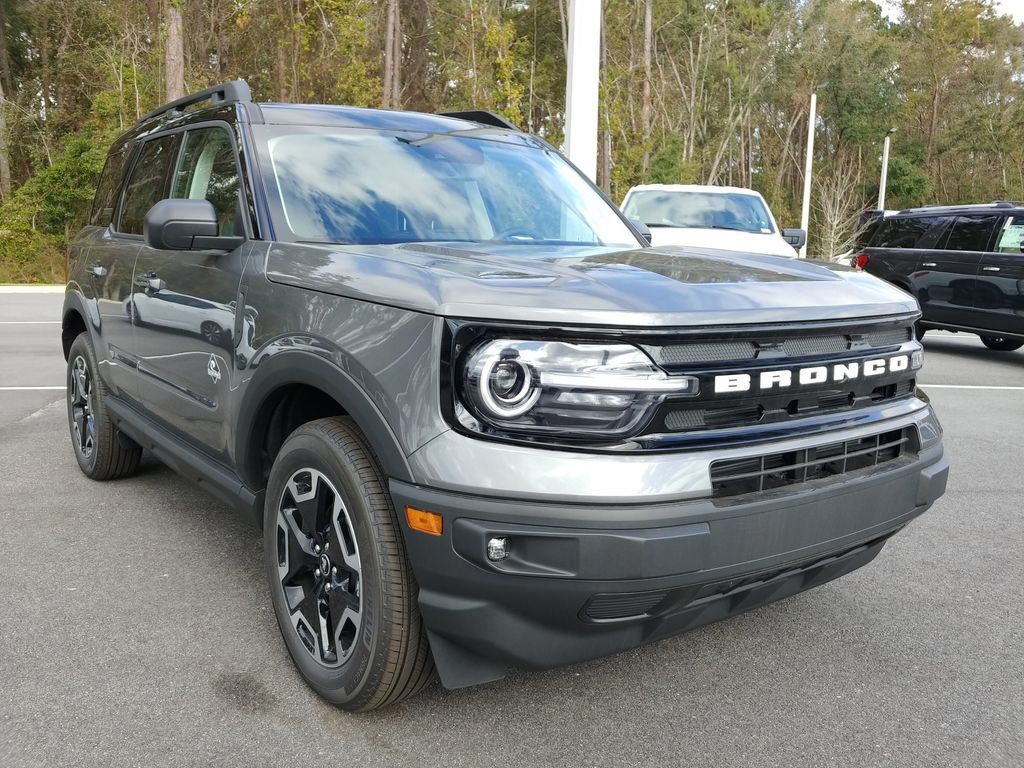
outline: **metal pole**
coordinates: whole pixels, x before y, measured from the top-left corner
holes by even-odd
[[[885,206],[885,200],[887,188],[887,174],[889,161],[890,143],[890,136],[892,131],[888,131],[884,138],[881,173],[878,199],[877,204],[877,209],[884,212]]]
[[[801,218],[801,227],[807,234],[809,225],[810,201],[816,115],[816,92],[812,90],[810,101],[805,169]],[[806,258],[807,248],[806,244],[799,249],[799,257]]]
[[[568,66],[566,89],[566,119],[565,150],[569,159],[592,180],[596,180],[598,138],[598,111],[600,66],[601,0],[569,0]]]

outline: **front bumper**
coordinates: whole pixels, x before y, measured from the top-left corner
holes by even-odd
[[[544,669],[610,654],[730,616],[827,582],[871,561],[891,535],[924,511],[945,491],[948,465],[937,433],[913,455],[826,482],[806,483],[730,500],[693,499],[610,505],[604,497],[563,501],[510,499],[462,493],[391,481],[391,493],[399,511],[408,505],[444,516],[442,537],[404,529],[409,557],[420,587],[419,603],[442,681],[448,687],[471,685],[503,677],[508,667]],[[511,541],[511,557],[494,564],[486,558],[486,542],[496,535]],[[935,421],[929,410],[917,415],[923,430]]]

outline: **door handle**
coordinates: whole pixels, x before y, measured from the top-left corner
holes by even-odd
[[[982,267],[983,271],[993,272],[997,272],[1001,271],[1000,267],[992,266],[984,266],[986,267]]]
[[[921,265],[924,267],[929,267],[933,268],[937,266],[937,263],[933,262],[925,262]]]
[[[87,271],[94,277],[102,279],[106,277],[109,271],[97,261],[89,267]]]

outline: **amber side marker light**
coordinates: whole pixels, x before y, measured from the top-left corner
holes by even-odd
[[[442,535],[443,525],[443,519],[441,515],[409,506],[405,508],[408,525],[413,529],[431,535],[439,536]]]

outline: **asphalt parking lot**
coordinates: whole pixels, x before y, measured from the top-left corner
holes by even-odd
[[[60,294],[0,294],[0,766],[112,765],[573,766],[1019,766],[1024,764],[1024,453],[1024,352],[990,353],[973,336],[927,335],[923,382],[943,420],[953,470],[947,496],[888,545],[875,562],[846,578],[728,621],[618,656],[543,674],[513,674],[498,683],[452,693],[436,687],[398,707],[358,717],[333,709],[311,693],[294,671],[280,640],[263,581],[258,533],[237,515],[151,459],[135,479],[98,484],[80,475],[68,441],[63,402],[64,365],[59,340]]]

